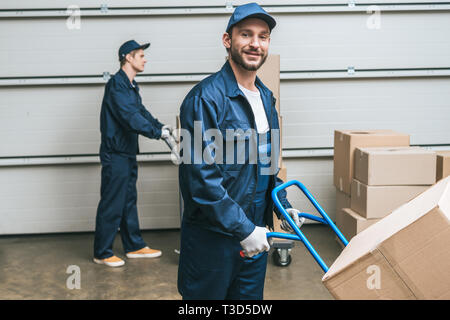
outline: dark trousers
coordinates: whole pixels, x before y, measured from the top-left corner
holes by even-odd
[[[112,250],[114,239],[119,228],[125,253],[138,250],[144,248],[146,245],[141,236],[138,219],[137,208],[137,192],[136,188],[137,174],[137,165],[136,158],[131,158],[112,153],[100,153],[102,167],[101,176],[101,198],[97,209],[96,224],[94,246],[94,257],[101,259],[107,258],[113,256]]]
[[[242,248],[237,238],[217,233],[191,224],[183,223],[181,230],[181,243],[178,276],[178,289],[183,298],[188,300],[195,299],[204,300],[208,299],[219,300],[262,300],[267,263],[267,252],[255,259],[241,258],[240,253]],[[264,226],[264,213],[266,206],[266,192],[260,194],[247,214],[250,220],[258,226]]]

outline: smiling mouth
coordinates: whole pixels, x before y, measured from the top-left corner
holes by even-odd
[[[244,52],[246,55],[254,57],[259,57],[262,55],[254,52]]]

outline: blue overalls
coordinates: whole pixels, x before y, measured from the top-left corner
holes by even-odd
[[[243,300],[262,300],[267,262],[267,251],[253,259],[243,258],[239,254],[242,249],[239,241],[234,237],[224,235],[190,224],[183,223],[181,234],[181,251],[178,284],[180,292],[184,299]],[[269,187],[270,175],[261,174],[262,167],[270,167],[271,142],[270,129],[267,133],[259,134],[258,141],[258,173],[255,197],[246,214],[250,221],[257,226],[266,227],[264,214],[269,203],[270,192]]]
[[[138,219],[137,208],[137,192],[136,188],[137,174],[137,167],[136,155],[139,151],[138,140],[138,133],[150,138],[160,139],[162,124],[147,111],[143,105],[139,92],[139,87],[135,81],[131,82],[123,70],[119,70],[106,84],[102,105],[100,119],[101,140],[100,157],[102,167],[101,174],[101,198],[97,209],[94,248],[94,258],[103,259],[113,256],[113,242],[119,228],[125,253],[131,252],[144,248],[146,244],[141,236]]]

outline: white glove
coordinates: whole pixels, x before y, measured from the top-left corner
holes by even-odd
[[[256,226],[253,232],[246,238],[240,242],[241,245],[246,256],[251,257],[261,252],[271,250],[268,242],[266,233],[270,231],[266,228]]]
[[[164,125],[161,129],[161,137],[162,139],[166,139],[170,138],[171,134],[171,126],[169,125]]]
[[[163,125],[162,130],[166,129],[169,130],[169,131],[172,135],[173,129],[174,128],[170,125]]]
[[[299,218],[298,214],[301,212],[297,209],[291,208],[286,209],[286,210],[297,226],[299,228],[302,226],[305,220],[305,218],[303,217]],[[291,227],[286,219],[282,216],[281,228],[285,231],[288,232],[293,233],[294,231]]]

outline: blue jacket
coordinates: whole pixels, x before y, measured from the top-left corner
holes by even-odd
[[[121,69],[106,83],[101,110],[100,120],[101,140],[100,152],[109,152],[118,153],[132,157],[139,153],[138,138],[139,133],[149,138],[158,139],[161,137],[161,129],[163,125],[146,110],[139,93],[139,87],[135,81],[131,82],[124,71]]]
[[[179,181],[184,203],[183,221],[187,223],[194,224],[213,231],[234,236],[241,241],[247,237],[254,229],[255,225],[247,218],[246,213],[253,201],[257,183],[258,165],[250,162],[246,151],[245,163],[226,163],[224,155],[223,163],[216,162],[209,164],[204,162],[197,164],[193,161],[189,164],[183,162],[179,168]],[[226,62],[220,71],[208,77],[195,86],[184,99],[180,109],[180,116],[181,128],[187,130],[194,138],[194,121],[202,121],[202,135],[209,129],[219,129],[223,137],[223,147],[230,137],[226,135],[226,129],[256,129],[256,125],[253,113],[249,104],[243,93],[238,86],[230,64]],[[256,85],[260,91],[270,128],[279,129],[278,115],[275,106],[275,99],[272,92],[256,77]],[[265,213],[265,221],[269,227],[273,229],[273,214],[274,205],[272,199]],[[270,178],[269,186],[270,190],[283,182],[274,173]],[[286,209],[291,207],[286,198],[286,190],[279,193],[281,203]],[[195,153],[193,142],[190,151],[192,158]],[[235,144],[239,136],[231,136]],[[278,149],[275,154],[272,158],[278,159]],[[203,142],[202,150],[208,143]],[[184,159],[185,150],[181,150]],[[279,218],[280,213],[276,211]]]

